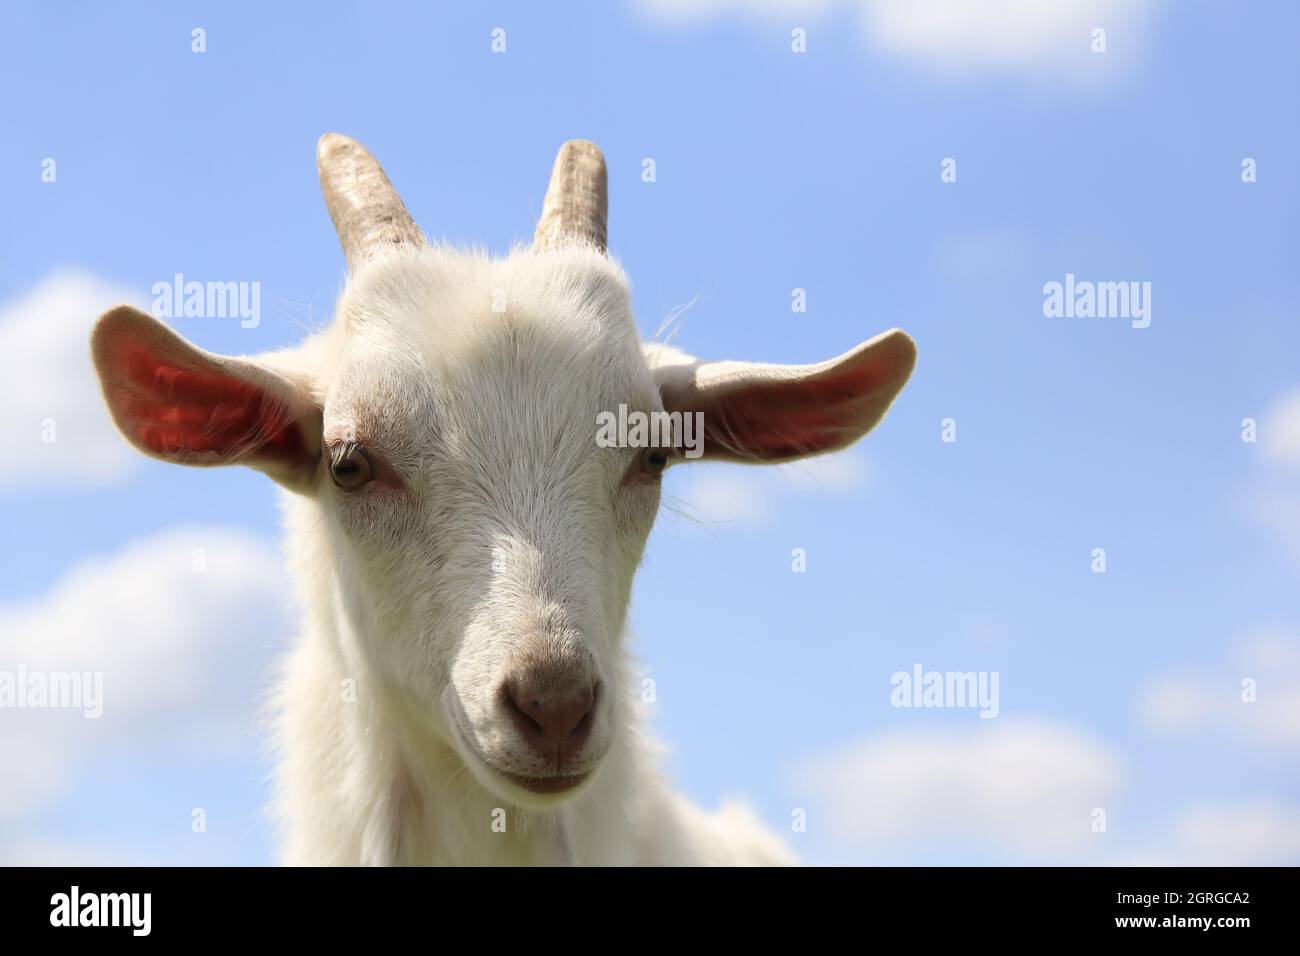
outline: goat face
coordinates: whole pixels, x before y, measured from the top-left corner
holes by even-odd
[[[615,265],[589,249],[540,254],[521,253],[499,262],[427,250],[387,257],[356,275],[339,306],[341,334],[323,407],[322,501],[340,565],[339,585],[353,629],[364,638],[372,667],[406,691],[486,784],[523,803],[548,802],[572,791],[595,767],[619,728],[619,641],[634,573],[659,502],[657,449],[602,447],[596,443],[597,414],[620,405],[648,412],[663,409],[630,316],[626,283]]]
[[[385,716],[449,743],[484,786],[516,804],[543,808],[576,794],[622,732],[630,685],[620,641],[633,576],[658,506],[660,473],[673,456],[660,447],[621,447],[597,440],[601,414],[674,411],[700,418],[704,456],[764,464],[837,449],[854,442],[879,421],[911,372],[916,351],[900,330],[885,333],[836,358],[809,366],[702,363],[670,348],[639,345],[623,273],[605,255],[605,171],[600,155],[591,144],[568,143],[557,159],[534,244],[500,261],[427,246],[375,161],[352,140],[330,134],[317,153],[326,198],[349,262],[350,278],[332,325],[293,351],[231,359],[201,351],[138,310],[122,305],[100,317],[91,346],[107,404],[125,437],[147,454],[186,465],[248,464],[309,499],[321,553],[307,570],[322,606],[311,608]]]

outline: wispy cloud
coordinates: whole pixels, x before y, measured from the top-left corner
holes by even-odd
[[[711,524],[756,525],[765,522],[777,509],[781,498],[860,494],[869,479],[869,461],[859,449],[852,448],[845,451],[797,461],[774,467],[767,467],[714,463],[693,463],[675,467],[668,490],[670,500],[675,508],[692,519]]]
[[[1117,858],[1116,863],[1135,866],[1246,866],[1295,865],[1300,859],[1300,809],[1270,797],[1260,797],[1242,801],[1197,803],[1178,812],[1165,832],[1156,835],[1147,846]]]
[[[1078,80],[1101,79],[1115,66],[1129,62],[1146,42],[1145,32],[1159,3],[1155,0],[989,0],[977,3],[966,0],[635,0],[636,6],[657,19],[676,23],[731,17],[745,17],[806,27],[828,13],[848,11],[859,20],[865,41],[872,49],[904,59],[936,72],[954,74],[989,72],[1067,75]],[[1093,30],[1106,30],[1106,53],[1093,52]]]
[[[1300,808],[1274,796],[1261,795],[1235,800],[1194,799],[1170,809],[1163,822],[1153,827],[1114,826],[1124,819],[1125,790],[1131,774],[1117,747],[1072,723],[1028,717],[955,728],[887,731],[801,765],[794,776],[794,789],[815,799],[808,832],[819,826],[837,843],[877,857],[901,851],[913,859],[921,852],[958,861],[970,851],[1003,861],[1025,863],[1177,866],[1198,865],[1293,865],[1300,860]],[[1095,811],[1106,811],[1105,831],[1094,831]]]
[[[770,496],[760,477],[745,470],[721,470],[711,465],[698,465],[697,470],[673,488],[670,494],[672,506],[693,520],[709,523],[750,525],[763,522],[769,517],[771,510]]]
[[[855,446],[841,452],[824,455],[789,463],[778,467],[777,473],[796,489],[802,491],[818,491],[828,493],[843,493],[858,490],[865,486],[869,477],[869,465],[865,454]]]
[[[1279,397],[1258,421],[1256,440],[1264,466],[1249,493],[1246,506],[1251,516],[1277,539],[1296,561],[1300,564],[1300,387]]]
[[[1296,388],[1279,398],[1268,411],[1263,420],[1259,442],[1267,460],[1284,466],[1300,466],[1300,388]]]
[[[1062,854],[1080,851],[1098,836],[1091,831],[1093,809],[1107,807],[1125,780],[1123,762],[1111,744],[1072,724],[1033,718],[1006,718],[962,728],[892,730],[874,735],[839,752],[811,760],[797,770],[798,789],[811,793],[820,805],[818,816],[833,837],[870,852],[914,841],[965,841],[1006,848],[1028,860],[1059,860]]]
[[[1285,634],[1265,634],[1254,637],[1241,646],[1235,660],[1211,674],[1202,669],[1171,674],[1156,679],[1145,690],[1139,702],[1139,714],[1145,725],[1158,733],[1173,735],[1209,730],[1227,731],[1239,741],[1257,747],[1300,751],[1300,640]]]
[[[0,765],[7,769],[0,791],[0,828],[19,833],[28,817],[75,786],[84,764],[110,749],[119,754],[167,752],[159,743],[171,740],[181,749],[198,747],[225,754],[251,738],[265,654],[290,631],[285,612],[287,588],[279,557],[262,540],[220,526],[170,529],[139,540],[109,556],[85,560],[68,571],[49,591],[30,600],[0,605],[0,671],[26,674],[27,686],[56,674],[102,674],[102,715],[87,718],[85,709],[38,707],[29,693],[23,709],[9,702],[0,713]],[[8,858],[10,850],[0,845],[0,858]]]
[[[83,484],[111,481],[128,474],[137,458],[115,430],[104,407],[89,356],[89,333],[94,320],[110,306],[132,299],[124,290],[82,272],[62,271],[47,276],[25,295],[0,305],[0,423],[11,457],[22,466],[0,469],[0,488],[56,483]]]

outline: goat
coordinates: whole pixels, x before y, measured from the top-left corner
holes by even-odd
[[[274,807],[290,864],[772,864],[794,862],[785,844],[739,805],[709,815],[675,794],[657,770],[656,748],[640,727],[634,671],[623,635],[632,581],[657,511],[663,470],[684,460],[678,449],[596,443],[594,423],[613,409],[701,415],[704,457],[768,464],[843,448],[876,426],[912,372],[916,349],[906,333],[892,329],[829,361],[802,366],[700,361],[670,346],[640,343],[631,312],[627,279],[606,251],[607,187],[604,156],[588,141],[569,141],[558,153],[532,245],[498,259],[432,244],[421,234],[374,157],[348,137],[327,133],[318,144],[317,165],[326,201],[349,272],[332,324],[294,348],[248,357],[225,357],[201,350],[141,311],[121,305],[100,316],[91,336],[92,355],[111,418],[136,449],[167,462],[203,466],[239,463],[261,470],[287,490],[284,520],[305,619],[272,701],[278,761]]]

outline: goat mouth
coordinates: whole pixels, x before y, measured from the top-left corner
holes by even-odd
[[[497,771],[502,777],[517,786],[536,794],[559,794],[575,789],[588,779],[590,773],[541,777],[529,777],[501,771]]]
[[[450,726],[462,752],[462,759],[475,763],[493,777],[531,793],[541,796],[558,796],[577,789],[591,777],[592,771],[588,770],[573,774],[556,774],[544,776],[528,776],[503,770],[496,766],[474,745],[471,735],[466,731],[452,708],[448,714]]]

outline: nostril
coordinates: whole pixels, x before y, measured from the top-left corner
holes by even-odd
[[[546,756],[560,755],[561,749],[571,754],[589,735],[594,718],[597,688],[587,684],[579,689],[540,690],[534,687],[528,687],[521,681],[508,681],[503,688],[502,703],[510,713],[517,729],[533,748]]]
[[[586,695],[586,700],[584,708],[579,719],[570,730],[567,739],[571,741],[579,741],[585,738],[590,732],[599,698],[600,685],[598,681]]]
[[[527,722],[529,729],[537,733],[541,734],[543,731],[539,722],[529,715],[529,710],[511,702],[517,713],[522,720]]]
[[[575,742],[585,738],[589,732],[593,710],[589,704],[586,710],[579,719],[568,731],[565,737],[565,742]]]

